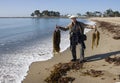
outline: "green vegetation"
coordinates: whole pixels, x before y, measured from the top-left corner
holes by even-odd
[[[102,13],[98,11],[92,12],[87,11],[85,15],[88,17],[120,17],[120,12],[118,11],[114,11],[111,9],[107,9],[106,11]]]
[[[51,11],[45,10],[41,12],[39,11],[41,10],[35,10],[31,15],[32,17],[36,16],[36,17],[49,16],[47,17],[52,16],[59,17],[60,15],[60,13],[55,11]]]

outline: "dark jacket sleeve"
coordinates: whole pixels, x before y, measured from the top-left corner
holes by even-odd
[[[61,30],[65,31],[69,30],[69,27],[59,27]]]
[[[81,23],[81,24],[84,28],[93,29],[92,26],[93,25],[89,25],[87,24]]]
[[[86,28],[88,25],[81,22],[80,23],[83,28]]]
[[[64,31],[68,31],[70,29],[71,23],[69,24],[65,27],[59,27],[60,29]]]

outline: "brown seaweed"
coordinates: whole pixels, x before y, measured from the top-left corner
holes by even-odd
[[[60,51],[60,43],[61,39],[60,41],[61,35],[60,30],[55,30],[53,34],[53,52],[55,53]]]
[[[85,71],[87,72],[83,72],[84,75],[88,75],[93,77],[97,77],[103,75],[103,72],[101,71],[96,70],[92,69],[90,70]]]
[[[100,36],[100,32],[98,30],[96,33],[96,48],[99,44]]]
[[[54,65],[54,67],[53,72],[52,70],[50,76],[45,79],[46,82],[49,83],[68,83],[70,80],[70,82],[74,81],[72,79],[74,78],[70,77],[71,78],[67,77],[63,78],[63,76],[65,76],[67,72],[67,71],[74,70],[72,69],[77,70],[78,70],[83,67],[83,63],[79,63],[79,61],[75,61],[77,62],[62,63],[61,63]],[[63,82],[61,82],[62,80]],[[69,78],[69,79],[68,80],[68,78]],[[66,80],[67,81],[65,81],[65,80]],[[64,80],[64,81],[63,81],[63,80]]]
[[[92,35],[92,49],[93,49],[95,45],[97,47],[99,44],[100,37],[100,33],[96,28],[94,32]]]
[[[112,37],[117,40],[120,39],[120,36],[116,35],[117,36]]]
[[[120,57],[116,57],[112,58],[111,57],[107,57],[106,59],[105,57],[105,61],[111,64],[112,63],[114,63],[114,65],[120,65]]]
[[[113,33],[113,39],[119,40],[120,38],[120,25],[117,25],[112,23],[101,21],[97,21],[96,19],[96,23],[97,22],[101,25],[99,27],[103,29],[101,30],[106,30],[111,33]]]
[[[92,50],[95,44],[96,36],[94,32],[92,35]]]
[[[72,83],[75,79],[76,78],[70,77],[61,77],[58,81],[58,83]]]

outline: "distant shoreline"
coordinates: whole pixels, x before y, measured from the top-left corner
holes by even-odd
[[[70,18],[67,16],[43,16],[37,17],[27,16],[29,17],[25,16],[17,16],[13,17],[15,16],[10,17],[4,16],[6,17],[0,17],[1,18]],[[93,17],[81,16],[77,17],[80,18],[120,18],[120,17]]]
[[[31,17],[0,17],[1,18],[33,18]]]
[[[39,17],[0,17],[1,18],[69,18],[66,16],[58,16],[60,17],[54,16],[43,16]],[[86,19],[97,18],[99,19],[102,18],[100,19],[105,18],[103,19],[108,18],[120,18],[120,17],[79,17],[77,18]]]
[[[66,16],[58,16],[60,17],[54,16],[43,16],[39,17],[0,17],[1,18],[69,18]],[[80,18],[91,18],[89,17],[77,17]]]
[[[60,16],[62,17],[49,16],[43,16],[41,17],[0,17],[1,18],[67,18],[69,17],[64,17]]]

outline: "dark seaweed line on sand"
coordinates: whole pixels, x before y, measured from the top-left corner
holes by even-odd
[[[109,32],[114,34],[113,37],[113,39],[117,39],[116,40],[120,39],[120,25],[118,25],[111,23],[102,21],[94,20],[100,24],[99,26],[101,29],[101,26],[103,30],[104,29],[108,31]],[[103,27],[104,27],[104,28],[103,29]]]

